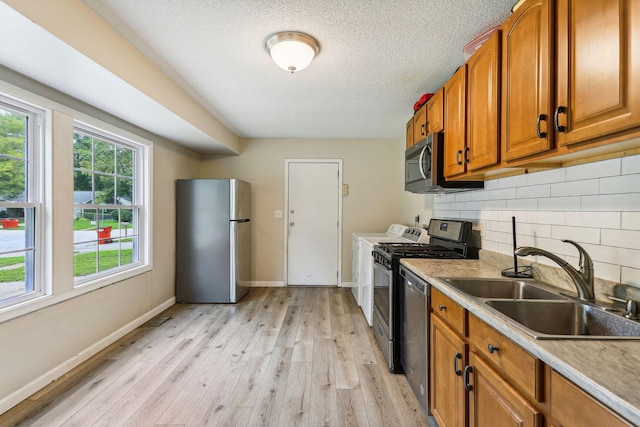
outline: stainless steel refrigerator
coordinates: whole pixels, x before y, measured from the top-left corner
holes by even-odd
[[[250,183],[235,179],[195,179],[195,180],[177,180],[176,211],[176,296],[177,302],[200,303],[236,303],[248,292],[249,281],[251,280]]]

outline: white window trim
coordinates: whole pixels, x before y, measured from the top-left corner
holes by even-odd
[[[42,200],[44,207],[41,211],[43,224],[41,237],[45,255],[43,259],[43,295],[20,303],[0,308],[0,323],[8,321],[66,301],[96,290],[137,276],[152,270],[153,266],[153,219],[152,211],[153,201],[153,145],[152,141],[59,103],[4,81],[0,80],[0,93],[9,98],[44,110],[42,129],[44,136],[40,171],[43,173]],[[115,277],[109,277],[86,284],[80,287],[65,288],[66,284],[53,283],[53,252],[60,248],[59,242],[55,247],[53,240],[53,211],[50,202],[53,198],[52,178],[54,171],[54,144],[55,124],[52,118],[54,111],[72,117],[74,121],[95,127],[141,144],[145,153],[143,164],[147,174],[141,177],[143,190],[145,223],[139,225],[145,229],[146,237],[144,248],[140,249],[146,260],[146,264],[129,270]],[[67,268],[73,269],[72,263]],[[71,133],[68,141],[72,140]],[[58,292],[56,288],[63,288]]]
[[[28,115],[34,119],[29,121],[27,131],[30,136],[27,142],[27,150],[25,154],[27,161],[27,197],[25,202],[8,202],[0,203],[3,207],[20,208],[35,208],[35,223],[34,246],[35,259],[33,275],[34,290],[30,293],[6,300],[0,302],[0,312],[41,298],[51,293],[51,289],[49,285],[51,280],[50,271],[47,267],[50,263],[50,254],[46,247],[48,242],[46,232],[47,228],[45,211],[47,206],[45,195],[45,184],[50,165],[45,156],[45,130],[50,120],[50,112],[39,106],[19,97],[2,92],[0,98],[8,108]]]
[[[98,274],[74,279],[74,288],[79,289],[96,289],[125,280],[152,269],[152,254],[151,200],[152,188],[151,184],[153,173],[151,169],[152,143],[136,135],[103,123],[96,125],[96,121],[74,120],[74,132],[78,130],[99,138],[104,136],[107,142],[115,142],[122,141],[136,150],[135,167],[135,183],[136,199],[141,201],[135,204],[139,206],[139,222],[138,226],[139,232],[138,251],[140,260],[130,265],[106,271],[102,274]],[[119,209],[127,206],[118,206]]]

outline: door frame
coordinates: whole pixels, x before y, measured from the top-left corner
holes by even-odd
[[[343,163],[343,159],[285,159],[284,190],[284,203],[285,201],[283,220],[284,218],[284,268],[283,275],[284,287],[288,286],[288,249],[289,195],[289,165],[292,163],[333,163],[338,165],[338,181],[337,185],[338,205],[338,224],[337,231],[338,235],[337,248],[337,282],[336,287],[340,287],[342,282],[342,245],[343,241],[342,232],[342,207],[342,203]]]

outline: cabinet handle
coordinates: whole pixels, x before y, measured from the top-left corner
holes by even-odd
[[[457,368],[457,361],[462,359],[462,354],[458,352],[454,355],[453,365],[454,369],[454,374],[455,372],[456,376],[462,376],[462,371],[458,369]]]
[[[440,311],[442,311],[446,310],[446,306],[445,306],[441,304],[438,307]]]
[[[425,123],[421,124],[421,135],[424,136],[425,136],[425,124],[423,124]]]
[[[470,149],[469,147],[465,147],[464,154],[464,163],[470,163],[470,160],[468,155],[470,151]]]
[[[458,150],[456,154],[456,162],[458,165],[462,165],[462,150]]]
[[[472,391],[473,389],[472,385],[470,384],[469,383],[469,374],[473,372],[473,368],[469,365],[467,365],[464,369],[463,376],[463,380],[465,389],[468,391]]]
[[[496,347],[491,344],[488,344],[488,350],[490,354],[493,354],[494,352],[498,352],[499,348],[500,347]]]
[[[566,107],[562,106],[558,106],[555,111],[554,116],[554,127],[556,132],[566,132],[566,126],[560,126],[559,123],[559,114],[564,114],[567,112]]]
[[[540,138],[544,138],[548,137],[546,132],[541,132],[540,127],[541,122],[547,120],[547,115],[545,114],[540,114],[538,117],[536,125],[536,133],[539,139]]]

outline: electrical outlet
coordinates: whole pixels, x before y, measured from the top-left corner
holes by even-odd
[[[274,217],[277,218],[282,218],[283,216],[283,211],[279,210],[275,210]]]

